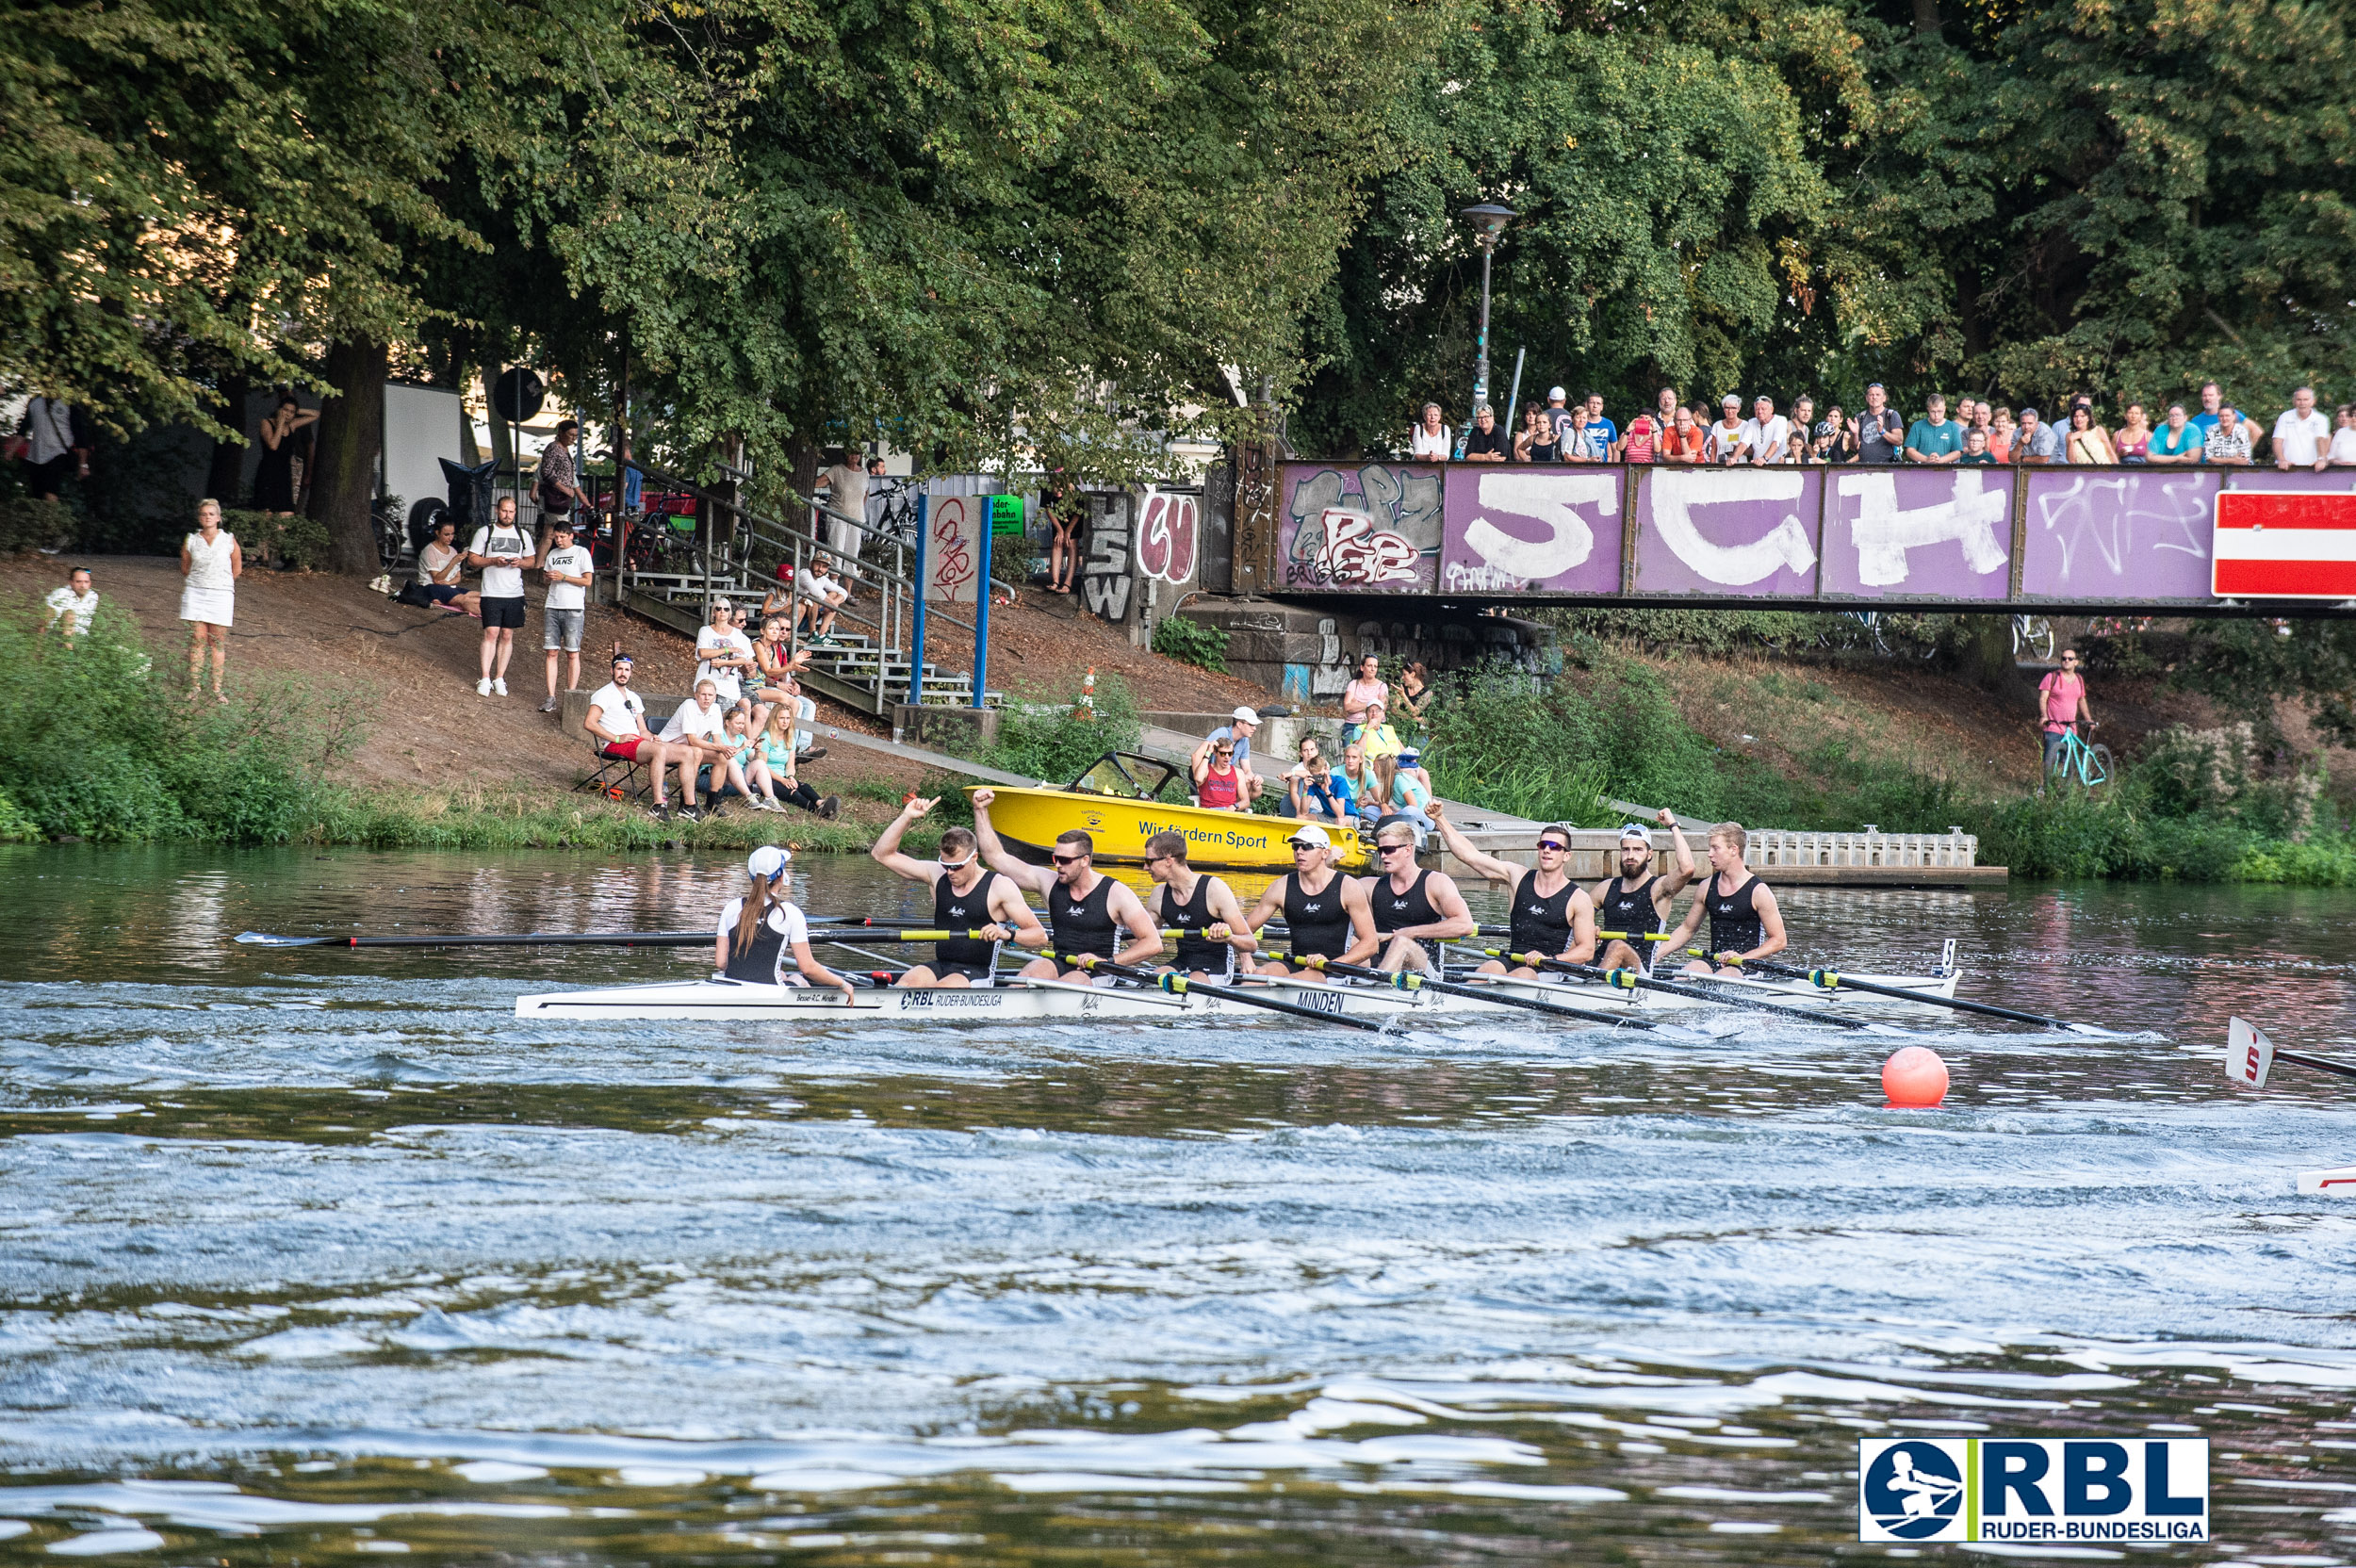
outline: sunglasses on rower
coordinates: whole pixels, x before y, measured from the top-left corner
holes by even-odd
[[[1078,863],[1088,857],[1079,855],[1051,854],[1051,858],[1056,866],[1067,866]]]
[[[1540,840],[1535,847],[1541,853],[1549,851],[1559,854],[1567,853],[1568,845],[1562,841],[1550,840]]]

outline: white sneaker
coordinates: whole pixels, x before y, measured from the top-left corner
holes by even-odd
[[[493,682],[488,677],[479,679],[476,685],[477,694],[482,696],[487,696],[492,694]]]
[[[503,697],[509,694],[505,682],[502,678],[493,680],[491,684],[492,692],[496,694]]]

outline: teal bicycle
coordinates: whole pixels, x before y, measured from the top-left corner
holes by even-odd
[[[2113,755],[2107,745],[2089,743],[2081,736],[2075,724],[2061,732],[2062,745],[2048,770],[2048,777],[2073,778],[2091,792],[2107,786],[2115,773]]]

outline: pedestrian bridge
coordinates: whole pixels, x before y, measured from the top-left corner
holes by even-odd
[[[1275,485],[1240,487],[1235,501],[1236,568],[1264,594],[1589,601],[1606,604],[2244,613],[2260,603],[2300,614],[2356,611],[2356,469],[2282,472],[2269,468],[1808,466],[1736,467],[1286,462]]]

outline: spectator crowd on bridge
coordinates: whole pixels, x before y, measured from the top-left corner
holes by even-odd
[[[1854,408],[1800,395],[1784,409],[1771,394],[1726,393],[1715,407],[1662,387],[1653,407],[1619,423],[1595,391],[1574,403],[1562,385],[1550,387],[1546,406],[1526,405],[1511,431],[1484,402],[1461,436],[1446,423],[1440,404],[1427,402],[1405,445],[1410,460],[1427,462],[1756,466],[1819,464],[2075,466],[2151,465],[2269,466],[2283,470],[2356,466],[2356,403],[2344,403],[2327,416],[2311,387],[2299,386],[2269,425],[2250,408],[2228,402],[2218,383],[2208,382],[2191,404],[2127,400],[2113,413],[2089,393],[2070,398],[2050,416],[2033,405],[2015,409],[1968,392],[1950,401],[1935,392],[1912,418],[1891,404],[1881,383],[1869,384]]]

